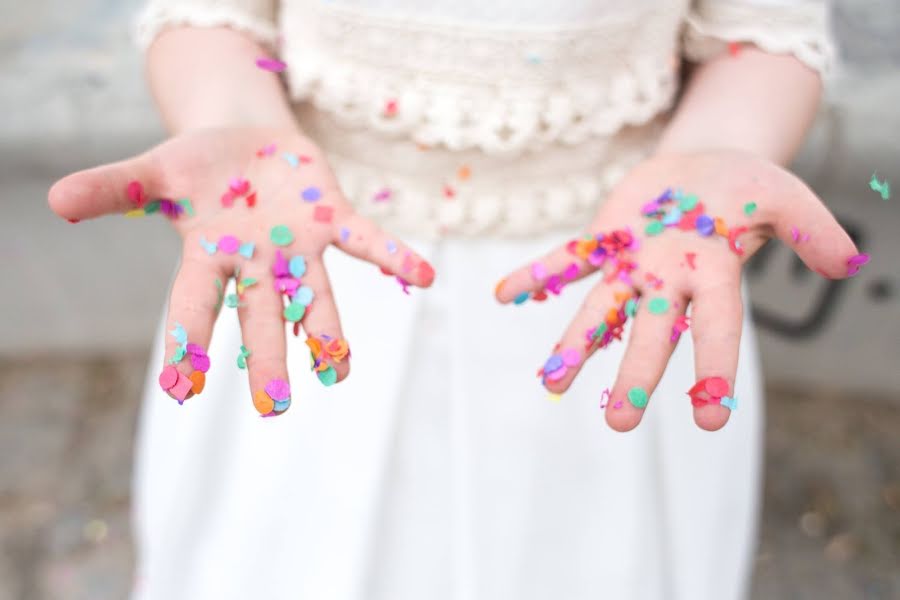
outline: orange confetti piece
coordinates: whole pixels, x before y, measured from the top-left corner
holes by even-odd
[[[460,180],[468,180],[471,176],[471,170],[469,166],[463,165],[458,169],[457,176]]]
[[[334,339],[329,341],[325,349],[328,354],[337,362],[341,362],[349,353],[349,347],[346,341],[342,339]]]
[[[191,391],[195,394],[200,394],[203,390],[205,386],[205,382],[206,378],[204,372],[198,370],[192,372],[189,376],[189,378],[192,383]]]
[[[274,400],[263,390],[257,390],[254,394],[253,399],[253,403],[256,410],[262,415],[266,415],[270,413],[274,410]]]

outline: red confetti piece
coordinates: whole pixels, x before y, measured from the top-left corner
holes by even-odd
[[[736,57],[740,53],[741,47],[741,43],[732,41],[728,43],[728,51],[731,56]]]
[[[395,116],[398,112],[398,101],[395,99],[390,99],[385,102],[384,112],[385,116],[391,117]]]
[[[126,192],[127,196],[136,208],[141,208],[145,203],[147,198],[145,194],[141,183],[137,181],[132,181],[127,185]]]
[[[256,192],[252,193],[246,197],[246,204],[248,208],[252,208],[256,205],[257,195],[256,197]]]
[[[689,252],[685,254],[685,255],[688,265],[692,271],[696,269],[695,262],[696,257],[696,253],[692,252]]]
[[[313,217],[316,222],[325,223],[331,223],[333,218],[333,214],[334,210],[332,206],[317,205],[314,209]]]

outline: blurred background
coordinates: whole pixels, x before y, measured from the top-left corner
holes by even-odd
[[[147,353],[178,251],[174,236],[160,219],[132,220],[127,228],[114,219],[72,226],[50,214],[45,201],[50,183],[68,172],[124,157],[159,141],[163,134],[143,81],[139,56],[130,43],[128,27],[140,0],[39,0],[23,4],[0,1],[0,257],[0,600],[92,599],[124,598],[131,583],[133,556],[129,535],[129,486],[132,441]],[[900,7],[897,0],[844,0],[835,3],[834,24],[845,62],[832,81],[819,120],[795,168],[827,202],[873,260],[856,279],[829,283],[803,269],[786,249],[772,243],[749,268],[769,395],[764,513],[752,596],[761,599],[900,599],[900,108]],[[867,184],[875,171],[895,185],[894,197],[885,202]]]

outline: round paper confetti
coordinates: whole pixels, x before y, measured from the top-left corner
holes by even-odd
[[[710,236],[715,230],[715,224],[713,219],[707,215],[700,215],[696,220],[695,225],[698,232],[699,233],[704,236]]]
[[[298,255],[291,258],[289,262],[289,266],[288,268],[291,275],[296,278],[300,278],[305,274],[306,270],[306,262],[303,256]]]
[[[744,205],[743,209],[746,216],[751,216],[755,212],[757,208],[757,204],[754,202],[749,202]]]
[[[193,371],[189,376],[190,381],[192,382],[192,386],[191,391],[195,394],[199,394],[204,390],[206,380],[204,372],[200,371]]]
[[[293,302],[286,307],[285,308],[283,314],[285,319],[290,322],[297,322],[301,320],[305,314],[305,305],[295,302]]]
[[[310,287],[306,286],[302,286],[297,289],[292,298],[293,302],[300,304],[304,306],[308,306],[312,301],[314,297],[314,292]]]
[[[255,409],[262,415],[270,414],[274,408],[274,400],[263,390],[259,390],[254,393],[253,402]]]
[[[633,387],[628,391],[627,396],[630,403],[637,408],[643,408],[647,405],[649,398],[645,390],[640,387]]]
[[[321,192],[319,188],[315,187],[308,187],[303,190],[301,194],[302,199],[307,202],[315,202],[321,198]]]
[[[231,255],[236,253],[240,247],[240,243],[238,239],[233,236],[228,235],[221,238],[218,243],[218,249],[224,253]]]
[[[317,375],[321,383],[327,387],[333,385],[337,380],[337,374],[333,367],[329,366],[328,368],[320,372],[317,372]]]
[[[278,401],[288,399],[290,396],[290,386],[285,380],[279,379],[273,379],[266,384],[265,391],[272,399]]]
[[[693,210],[697,206],[698,202],[698,197],[695,195],[685,196],[680,202],[679,205],[680,210],[687,212]]]
[[[570,367],[574,367],[579,365],[581,361],[581,353],[576,349],[571,348],[563,350],[562,355],[562,360],[565,366]]]
[[[661,297],[650,299],[648,306],[648,310],[653,314],[664,314],[668,310],[670,305],[668,300]]]
[[[159,383],[161,388],[166,392],[174,386],[178,379],[178,372],[176,368],[172,366],[166,366],[159,375]]]
[[[705,385],[705,389],[712,397],[719,397],[726,396],[729,391],[729,384],[724,378],[718,377],[711,377],[706,380]]]
[[[288,227],[284,225],[275,225],[270,232],[270,239],[272,243],[278,246],[286,246],[290,244],[294,241],[294,236]]]
[[[662,222],[658,221],[650,221],[645,228],[645,233],[650,236],[655,236],[660,234],[665,230],[665,226]]]

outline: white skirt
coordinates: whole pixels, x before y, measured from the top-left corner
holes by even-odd
[[[214,359],[205,393],[181,406],[160,391],[155,380],[163,358],[163,328],[157,337],[149,372],[137,447],[134,514],[138,562],[134,600],[592,600],[599,599],[730,600],[744,597],[751,573],[760,495],[763,401],[754,336],[745,322],[736,392],[741,404],[722,431],[708,434],[695,426],[687,391],[694,382],[692,340],[684,335],[638,429],[624,435],[608,429],[599,405],[603,389],[612,385],[625,344],[615,344],[594,356],[559,404],[550,401],[535,374],[581,303],[586,287],[582,281],[545,302],[503,307],[493,300],[492,289],[501,275],[553,247],[561,238],[528,241],[464,240],[418,246],[438,272],[434,288],[407,296],[374,267],[329,250],[326,260],[353,355],[351,375],[345,382],[325,389],[308,370],[308,354],[300,339],[291,344],[290,373],[295,397],[289,412],[276,419],[260,419],[253,407],[245,373],[234,365],[241,339],[235,313],[224,308],[208,354]]]

